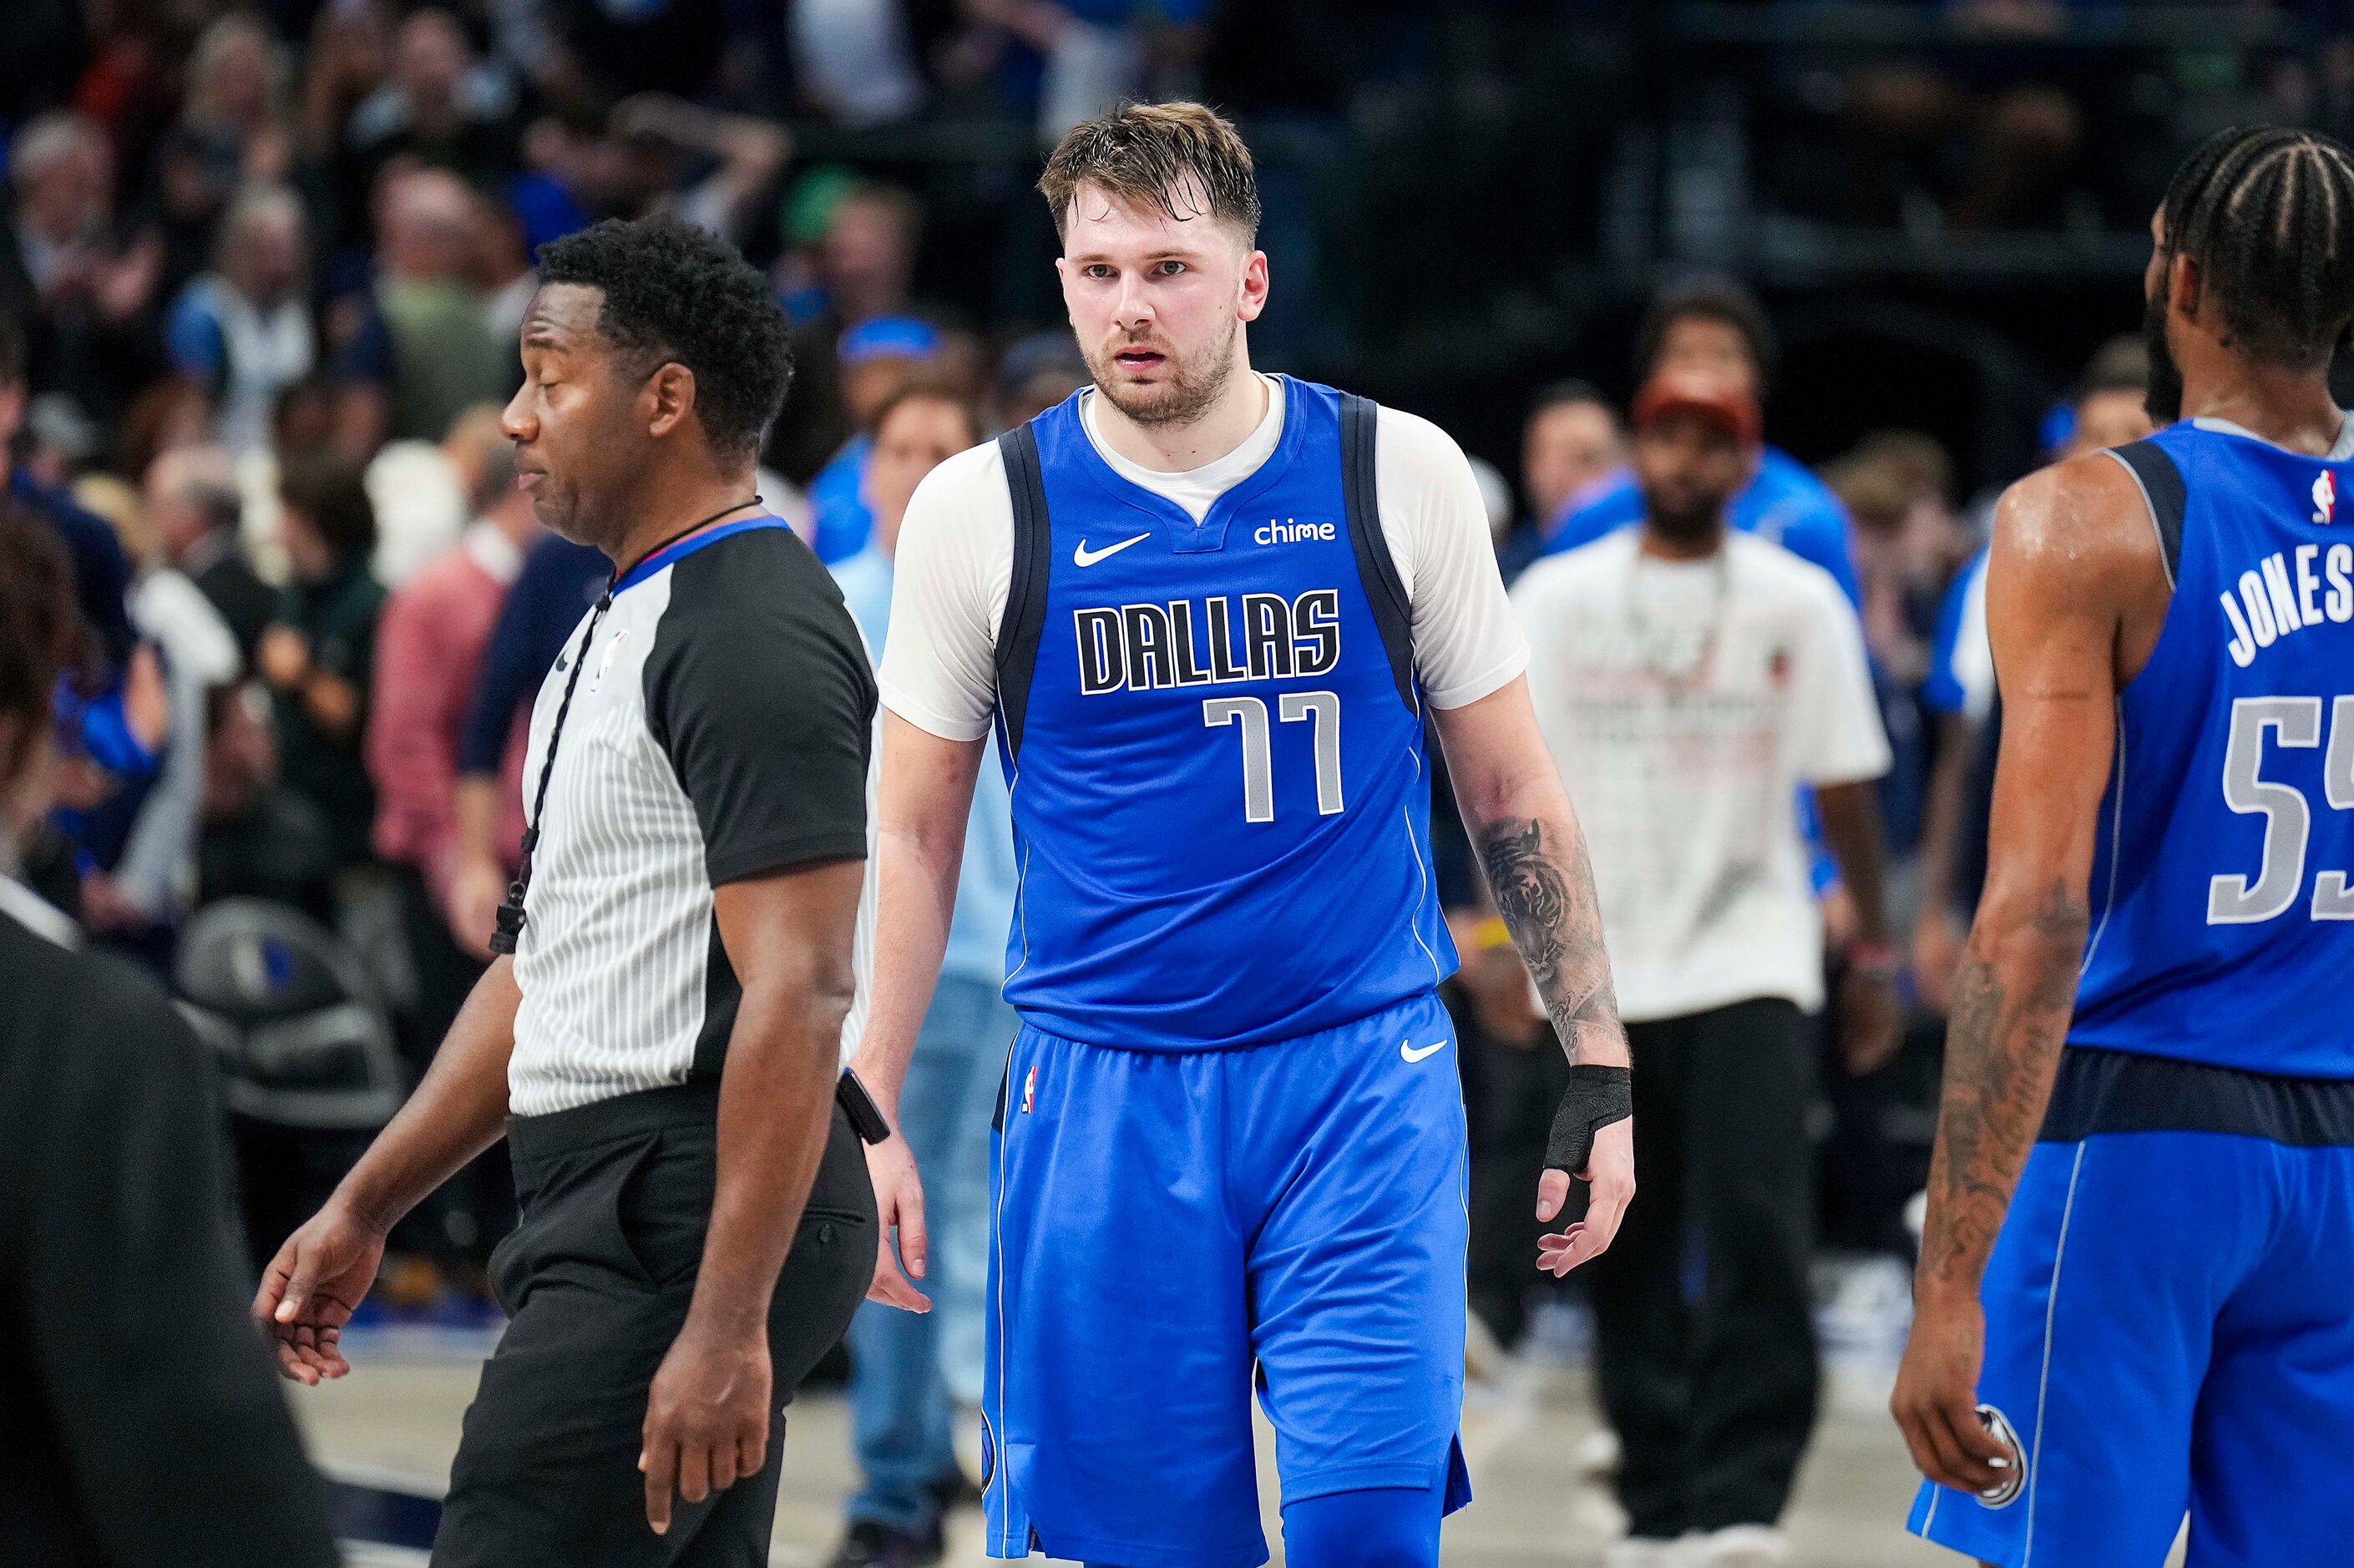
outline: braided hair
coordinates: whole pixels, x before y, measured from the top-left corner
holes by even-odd
[[[2202,302],[2211,301],[2220,313],[2223,342],[2253,360],[2299,368],[2325,366],[2354,322],[2354,150],[2319,132],[2283,127],[2236,127],[2218,133],[2195,151],[2177,172],[2163,200],[2163,262],[2168,269],[2175,255],[2188,255],[2198,264]]]

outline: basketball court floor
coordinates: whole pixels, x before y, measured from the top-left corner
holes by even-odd
[[[1478,1498],[1446,1527],[1444,1555],[1449,1568],[1585,1568],[1597,1563],[1617,1523],[1606,1484],[1578,1473],[1579,1455],[1596,1424],[1587,1375],[1580,1367],[1511,1365],[1468,1396],[1463,1436]],[[352,1375],[314,1390],[289,1387],[316,1457],[336,1478],[385,1492],[437,1496],[444,1484],[484,1344],[392,1331],[347,1339]],[[1802,1568],[1967,1568],[1960,1559],[1912,1540],[1900,1528],[1915,1478],[1884,1404],[1893,1366],[1834,1362],[1826,1379],[1822,1419],[1787,1522]],[[845,1405],[837,1391],[806,1393],[790,1409],[772,1563],[787,1568],[822,1568],[841,1532],[841,1504],[854,1486]],[[980,1513],[966,1510],[952,1520],[949,1563],[977,1568],[983,1559]],[[1268,1434],[1261,1427],[1260,1461],[1267,1538],[1280,1563],[1280,1535]],[[355,1547],[352,1561],[376,1568],[422,1564],[423,1552],[397,1547]]]

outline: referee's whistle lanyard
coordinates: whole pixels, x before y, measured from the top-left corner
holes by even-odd
[[[551,730],[535,789],[531,813],[522,838],[518,869],[496,916],[496,927],[487,947],[493,955],[514,955],[526,919],[525,903],[556,757],[587,655],[602,619],[612,604],[615,588],[627,573],[617,566],[592,610],[573,653],[569,673]],[[757,493],[748,501],[731,504],[663,539],[637,558],[631,569],[734,513],[761,503]]]
[[[612,605],[615,588],[628,573],[617,566],[591,612],[574,652],[564,692],[552,725],[535,788],[531,811],[523,837],[517,872],[497,913],[495,927],[487,946],[493,955],[514,955],[527,917],[524,908],[556,758],[583,667],[601,620]],[[891,1136],[888,1122],[857,1078],[845,1068],[837,1083],[837,1097],[861,1141],[878,1144]],[[660,541],[631,564],[631,570],[665,550],[715,524],[731,514],[761,503],[757,493],[747,502],[734,503]]]

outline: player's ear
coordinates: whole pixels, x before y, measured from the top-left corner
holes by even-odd
[[[1255,321],[1263,312],[1268,297],[1270,283],[1268,258],[1263,250],[1253,249],[1245,256],[1240,282],[1240,295],[1237,306],[1237,316],[1244,323]]]
[[[677,361],[666,361],[651,375],[641,395],[645,409],[648,433],[656,439],[665,439],[681,426],[695,408],[696,388],[694,372]]]
[[[2170,308],[2180,313],[2186,320],[2198,321],[2203,282],[2197,261],[2190,254],[2178,253],[2171,259],[2168,279]]]

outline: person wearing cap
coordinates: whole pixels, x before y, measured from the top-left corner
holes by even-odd
[[[1771,324],[1755,297],[1736,280],[1702,274],[1667,288],[1655,302],[1638,333],[1637,376],[1645,381],[1666,373],[1716,375],[1744,387],[1754,400],[1764,398],[1776,354]],[[1861,599],[1848,514],[1828,486],[1798,459],[1762,440],[1762,424],[1744,443],[1742,478],[1727,503],[1727,526],[1777,544],[1829,572],[1852,603]],[[1572,493],[1544,524],[1544,554],[1562,554],[1638,522],[1643,513],[1643,490],[1633,469],[1622,467],[1614,476]]]
[[[1861,932],[1840,1002],[1841,1044],[1850,1069],[1869,1071],[1894,1049],[1898,1022],[1872,782],[1890,764],[1857,618],[1837,582],[1821,567],[1728,524],[1728,503],[1745,482],[1760,429],[1756,400],[1740,378],[1688,370],[1653,378],[1635,401],[1631,459],[1644,504],[1640,524],[1532,565],[1511,596],[1532,646],[1529,682],[1542,731],[1589,829],[1604,928],[1632,1049],[1638,1190],[1618,1242],[1594,1270],[1600,1393],[1625,1450],[1618,1488],[1630,1529],[1608,1561],[1628,1566],[1663,1563],[1680,1537],[1675,1561],[1725,1565],[1786,1562],[1790,1549],[1776,1524],[1815,1417],[1817,1367],[1808,1291],[1811,1153],[1804,1122],[1815,1075],[1815,1015],[1825,1005],[1822,927],[1809,891],[1806,849],[1788,803],[1797,784],[1813,785],[1825,834],[1853,896]]]

